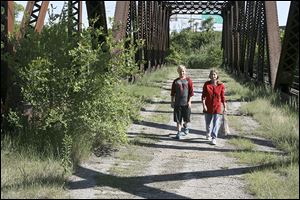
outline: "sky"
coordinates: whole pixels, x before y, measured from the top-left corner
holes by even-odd
[[[279,26],[285,26],[287,20],[290,3],[290,1],[276,1],[277,3],[278,18]],[[107,18],[108,27],[111,27],[111,24],[109,22],[109,18],[110,18],[114,16],[115,8],[115,2],[117,1],[105,1],[106,16]],[[65,1],[50,1],[50,4],[53,4],[54,7],[56,7],[54,13],[60,13],[62,9],[64,2]],[[85,1],[83,1],[83,21],[84,27],[88,27],[87,15]],[[182,28],[183,25],[176,22],[172,22],[170,25],[170,29],[174,28]],[[26,8],[27,1],[17,1],[17,3],[21,4]],[[22,21],[21,20],[23,16],[23,13],[19,14],[18,21]],[[48,16],[48,12],[47,14],[45,23],[47,23]]]

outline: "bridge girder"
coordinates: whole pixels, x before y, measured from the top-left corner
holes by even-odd
[[[131,36],[135,39],[143,39],[145,42],[145,46],[139,50],[136,56],[137,61],[145,61],[145,65],[140,67],[146,72],[155,69],[163,65],[167,50],[169,46],[169,30],[170,16],[176,14],[208,14],[221,15],[223,19],[222,45],[223,51],[223,65],[230,71],[253,81],[269,85],[274,89],[279,88],[285,92],[289,92],[293,86],[299,92],[299,77],[295,76],[297,69],[299,72],[299,22],[297,21],[299,14],[299,3],[291,2],[291,7],[286,29],[286,33],[283,45],[281,45],[279,31],[276,2],[272,1],[166,1],[160,2],[156,1],[117,1],[115,13],[115,23],[113,29],[114,39],[119,40],[127,36]],[[29,13],[30,18],[24,18],[22,22],[21,36],[25,34],[27,25],[33,24],[36,31],[41,32],[49,1],[29,1],[25,13]],[[102,26],[107,32],[107,26],[105,16],[105,12],[104,1],[98,1],[95,3],[87,3],[88,18],[98,16],[102,17],[97,26]],[[76,19],[73,25],[79,26],[72,31],[80,31],[81,19],[81,8],[79,5],[78,9],[72,8],[78,11],[72,13],[72,19]],[[12,27],[12,20],[7,20],[7,26]],[[74,5],[81,1],[72,1]],[[10,1],[1,1],[1,7],[4,2]]]

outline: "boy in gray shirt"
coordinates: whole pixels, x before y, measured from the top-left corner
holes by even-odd
[[[174,120],[177,124],[177,132],[176,139],[180,139],[180,137],[185,135],[189,133],[189,129],[187,127],[188,122],[190,122],[191,106],[191,98],[194,94],[193,84],[192,80],[188,77],[186,77],[186,67],[182,65],[178,65],[177,71],[179,75],[179,77],[174,80],[172,85],[171,92],[171,107],[174,108]],[[182,120],[183,122],[183,131],[181,131],[182,125]]]

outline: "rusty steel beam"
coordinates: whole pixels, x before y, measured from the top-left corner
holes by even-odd
[[[256,68],[256,75],[257,73],[256,80],[257,82],[264,83],[266,78],[265,73],[265,68],[269,68],[265,66],[266,64],[264,57],[265,59],[265,40],[266,36],[265,21],[265,9],[264,11],[265,6],[264,1],[259,1],[257,7],[259,11],[258,20],[259,18],[258,29],[258,58]]]
[[[158,29],[158,20],[157,22],[158,12],[157,7],[158,2],[156,1],[152,1],[153,3],[153,14],[152,12],[153,18],[153,30],[151,36],[152,34],[152,51],[151,51],[153,56],[152,57],[152,67],[153,67],[155,71],[157,67],[157,51],[158,37],[157,33]]]
[[[145,67],[145,71],[148,72],[151,70],[151,51],[150,53],[151,47],[151,35],[152,31],[151,28],[152,24],[152,20],[151,9],[152,5],[150,1],[146,1],[146,24],[145,28],[146,36],[146,45],[145,50],[146,60]]]
[[[33,8],[35,4],[35,1],[28,1],[24,13],[20,26],[20,29],[18,34],[18,38],[22,38],[25,35],[26,29],[29,24],[32,12],[33,12]]]
[[[144,1],[138,1],[138,10],[137,8],[138,16],[137,20],[138,26],[138,39],[140,40],[144,40],[144,33],[145,15],[145,5]],[[140,47],[137,52],[137,56],[139,61],[140,61],[139,66],[139,70],[144,72],[144,69],[142,61],[144,60],[143,49],[143,47]]]
[[[1,25],[2,23],[5,27],[4,28],[5,33],[12,33],[14,28],[14,8],[13,1],[1,1],[1,9],[3,6],[4,10],[4,17],[1,10]]]
[[[91,27],[93,27],[97,29],[102,29],[104,34],[98,35],[96,39],[97,43],[101,43],[106,41],[105,36],[109,35],[108,34],[106,17],[105,8],[105,2],[103,1],[86,1],[87,14],[90,28]],[[94,46],[97,44],[93,44]]]
[[[234,69],[237,74],[240,74],[240,69],[239,65],[240,61],[240,39],[239,34],[240,34],[238,29],[239,15],[239,5],[237,1],[235,1],[233,8],[233,13],[232,11],[233,19],[233,36],[234,40],[233,41],[234,43],[233,48],[234,56],[233,65]]]
[[[245,46],[246,46],[245,50],[246,50],[244,66],[244,77],[249,79],[250,75],[249,71],[250,73],[251,66],[253,63],[253,61],[249,59],[251,58],[250,54],[252,47],[253,32],[252,30],[254,25],[253,21],[254,7],[254,2],[251,2],[247,1],[247,10],[248,12],[246,13],[247,19],[246,38],[246,42]]]
[[[280,37],[279,32],[278,19],[276,1],[265,1],[265,11],[266,23],[267,43],[267,47],[269,58],[271,85],[273,89],[275,85],[276,76],[278,68],[279,61],[281,49]]]
[[[234,48],[233,44],[234,40],[233,33],[233,8],[232,10],[233,5],[232,4],[228,10],[228,14],[227,12],[228,18],[228,22],[227,20],[228,26],[228,36],[229,40],[227,41],[229,41],[228,45],[229,49],[228,48],[229,56],[229,68],[230,72],[233,72],[234,59],[233,61],[234,56],[233,52]]]
[[[114,41],[119,41],[123,39],[125,37],[126,31],[127,20],[129,11],[130,1],[117,1],[116,4],[115,12],[114,17],[115,22],[113,25],[112,29],[113,37],[116,40]]]
[[[299,14],[299,2],[295,1],[291,1],[286,28],[285,34],[283,42],[282,51],[280,57],[279,65],[277,73],[276,80],[274,85],[275,89],[279,89],[285,93],[290,93],[290,88],[293,83],[294,77],[295,79],[296,68],[298,65],[298,72],[299,70]],[[298,96],[299,94],[299,87],[298,89]]]
[[[159,18],[159,34],[158,32],[159,38],[159,42],[158,47],[159,53],[158,51],[159,57],[159,64],[161,68],[163,65],[164,52],[163,48],[164,38],[165,31],[164,33],[164,19],[165,21],[164,9],[161,3],[159,5],[159,11],[160,9],[159,13],[160,17]]]
[[[40,9],[38,17],[36,21],[35,27],[35,31],[40,32],[41,32],[41,31],[43,27],[45,18],[49,3],[49,1],[43,1],[41,6]]]
[[[69,36],[73,36],[71,35],[75,32],[77,33],[82,31],[82,1],[68,1],[68,32]]]
[[[41,32],[41,31],[43,27],[45,18],[49,3],[49,1],[28,1],[22,20],[20,27],[20,29],[17,37],[20,38],[24,37],[25,33],[26,35],[26,30],[28,27],[29,26],[33,27],[36,32]]]
[[[13,1],[1,1],[1,41],[3,41],[7,42],[7,37],[9,33],[13,33],[14,27],[14,10]],[[3,31],[2,29],[3,26]],[[3,9],[3,13],[2,11]],[[5,46],[6,48],[6,45]]]
[[[1,50],[1,52],[11,52],[11,54],[13,50],[11,45],[9,44],[8,39],[8,34],[13,33],[14,21],[14,8],[13,1],[1,1],[1,43],[2,41],[4,46]],[[10,76],[11,72],[10,71],[7,62],[3,61],[1,56],[1,125],[2,123],[2,113],[6,112],[7,110],[6,102],[8,93],[8,87],[10,87],[10,81],[11,83]],[[2,31],[2,27],[4,28]],[[3,13],[2,11],[3,8]]]
[[[89,23],[89,27],[90,26],[94,25],[95,28],[100,28],[101,26],[106,34],[107,34],[107,26],[105,8],[105,2],[103,1],[86,1],[87,13]],[[96,20],[93,25],[92,22],[93,20]]]
[[[157,65],[156,60],[156,52],[157,36],[157,19],[156,21],[157,17],[157,11],[156,9],[157,5],[157,1],[152,1],[153,3],[152,18],[153,16],[152,25],[152,34],[151,32],[152,37],[151,41],[152,45],[151,53],[152,55],[151,64],[152,62],[151,66],[152,65],[151,67],[155,70]]]
[[[145,24],[143,28],[145,42],[144,49],[144,57],[145,61],[144,68],[145,73],[147,73],[149,70],[149,62],[150,58],[149,54],[149,50],[148,50],[150,45],[149,36],[150,17],[150,1],[145,1],[144,6],[145,4]]]
[[[248,46],[249,44],[248,51],[248,74],[249,72],[248,76],[249,78],[253,78],[254,76],[254,70],[253,63],[254,65],[255,52],[257,40],[257,24],[258,16],[257,3],[255,2],[251,2],[252,6],[253,4],[252,10],[250,13],[250,18],[251,16],[253,17],[250,21],[252,22],[249,30],[249,39]]]
[[[22,38],[25,34],[27,26],[29,25],[30,19],[33,9],[35,2],[36,1],[29,1],[28,0],[27,5],[25,9],[23,17],[21,22],[19,31],[17,35],[18,38]]]
[[[226,50],[227,54],[227,68],[231,66],[232,65],[231,58],[231,35],[230,20],[231,19],[230,14],[230,10],[227,10],[225,16],[226,14],[226,34],[227,32],[226,36],[227,46]]]
[[[225,23],[224,20],[225,20],[224,17],[224,13],[222,13],[223,22],[222,31],[221,47],[222,50],[223,48],[223,52],[222,56],[223,54],[222,63],[223,67],[224,66],[226,61],[225,60],[225,45],[226,47],[225,40],[225,36],[224,32],[225,34],[224,23]]]
[[[248,16],[244,14],[244,11],[248,12],[247,11],[245,5],[246,1],[239,1],[239,29],[238,27],[240,34],[240,64],[239,62],[240,73],[243,73],[244,75],[244,71],[245,53],[245,49],[246,45],[245,44],[246,38],[245,29],[246,31],[247,20],[246,16]]]

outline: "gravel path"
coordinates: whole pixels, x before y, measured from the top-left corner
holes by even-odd
[[[250,199],[254,197],[246,191],[243,175],[249,172],[252,167],[244,165],[238,164],[236,160],[225,155],[226,152],[234,151],[234,147],[229,145],[226,138],[218,138],[216,146],[212,145],[205,137],[205,126],[200,99],[203,84],[207,79],[210,70],[196,69],[189,69],[188,72],[194,83],[195,91],[195,95],[192,100],[192,111],[190,127],[190,133],[181,140],[174,139],[176,133],[172,110],[169,105],[170,101],[170,89],[172,80],[169,80],[164,83],[161,94],[162,99],[156,99],[151,103],[145,107],[141,113],[145,118],[138,124],[132,124],[128,131],[129,138],[137,137],[142,133],[144,137],[154,138],[156,142],[148,143],[142,141],[135,145],[134,149],[127,147],[122,148],[108,157],[100,157],[92,156],[90,160],[81,165],[77,173],[70,178],[70,198],[82,199],[103,198],[136,198],[183,199],[191,198],[194,199],[217,199],[221,198],[226,199]],[[150,116],[160,115],[160,113],[169,117],[169,123],[162,123],[146,120]],[[125,160],[120,156],[121,153],[125,154],[129,151],[140,158],[136,160],[133,159]],[[229,113],[238,112],[239,102],[234,103],[228,102]],[[119,172],[122,168],[123,172]]]

